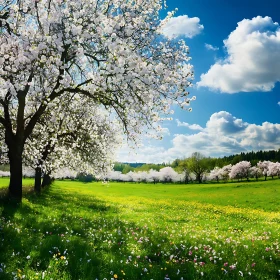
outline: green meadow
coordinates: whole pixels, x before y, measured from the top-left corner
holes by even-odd
[[[88,279],[97,280],[125,279],[129,280],[150,279],[156,280],[223,279],[280,279],[280,179],[267,181],[206,184],[165,184],[111,183],[107,184],[97,183],[85,183],[70,181],[55,181],[52,186],[39,195],[26,191],[21,205],[15,207],[1,197],[0,204],[0,279]],[[0,194],[8,184],[8,179],[2,178],[0,182]],[[24,185],[32,186],[32,180],[25,180]]]

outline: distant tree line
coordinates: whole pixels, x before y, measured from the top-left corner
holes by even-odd
[[[224,157],[216,160],[220,160],[222,164],[221,167],[228,164],[232,164],[233,165],[239,162],[244,161],[248,161],[250,162],[252,166],[256,166],[259,161],[263,161],[280,162],[280,149],[276,150],[263,151],[261,150],[256,152],[252,151],[246,153],[242,152],[239,154]]]
[[[209,157],[204,157],[203,162],[204,160],[204,165],[207,165],[207,170],[213,170],[216,166],[221,168],[227,165],[234,165],[242,161],[247,161],[251,163],[251,166],[257,166],[258,161],[263,161],[280,162],[280,149],[276,150],[263,151],[261,150],[256,152],[252,151],[246,153],[242,152],[239,154],[232,155],[219,158]],[[114,171],[119,171],[123,174],[126,174],[130,172],[135,172],[148,171],[151,169],[158,171],[163,168],[169,166],[178,171],[184,170],[184,161],[186,161],[186,158],[182,159],[176,159],[170,163],[153,164],[139,163],[122,163],[116,162],[114,166]]]

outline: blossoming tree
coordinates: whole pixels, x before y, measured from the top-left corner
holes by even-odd
[[[21,200],[22,194],[22,157],[25,144],[39,120],[58,98],[63,103],[65,94],[78,94],[81,99],[85,96],[115,115],[121,120],[125,132],[130,139],[143,131],[143,127],[153,127],[162,115],[171,113],[170,104],[177,102],[181,107],[188,106],[190,101],[186,89],[190,84],[192,73],[188,64],[188,48],[183,41],[165,39],[160,33],[166,21],[159,18],[159,13],[164,3],[160,0],[142,0],[130,1],[108,0],[82,0],[78,1],[66,0],[3,0],[0,7],[0,123],[3,129],[8,152],[11,173],[9,189],[11,196]]]
[[[263,175],[265,178],[266,181],[268,174],[269,166],[271,162],[269,161],[260,161],[257,163],[257,167],[261,170]]]
[[[230,173],[229,172],[229,177],[232,179],[238,179],[247,178],[245,179],[249,180],[250,174],[251,163],[247,161],[242,161],[232,166]]]
[[[88,173],[95,175],[100,175],[113,166],[113,156],[116,149],[120,142],[119,128],[118,123],[114,123],[110,118],[106,111],[93,104],[86,97],[84,101],[76,100],[70,96],[65,98],[69,102],[61,103],[57,102],[56,106],[46,112],[36,125],[31,136],[26,141],[24,153],[24,165],[32,167],[35,171],[35,191],[41,191],[41,179],[42,173],[47,176],[52,174],[56,170],[66,166],[71,169],[77,172]]]

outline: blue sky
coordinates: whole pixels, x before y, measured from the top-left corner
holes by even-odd
[[[189,157],[195,150],[207,156],[224,156],[249,151],[280,149],[280,122],[279,118],[280,108],[280,69],[280,2],[276,0],[187,0],[183,1],[175,0],[167,0],[168,10],[178,9],[171,28],[167,30],[165,36],[182,37],[190,48],[191,63],[194,68],[195,78],[190,92],[191,96],[195,95],[197,99],[191,105],[194,110],[190,113],[175,107],[175,113],[172,121],[164,123],[165,135],[162,141],[145,141],[140,149],[131,150],[124,146],[120,151],[117,160],[124,162],[169,162],[177,158]]]

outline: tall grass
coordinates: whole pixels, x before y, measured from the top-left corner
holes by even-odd
[[[191,185],[158,184],[112,183],[105,185],[101,183],[82,183],[67,181],[56,181],[54,185],[39,196],[32,194],[26,194],[21,205],[15,208],[4,201],[0,202],[0,279],[129,279],[172,279],[280,279],[280,249],[279,245],[280,219],[279,201],[280,195],[280,180],[271,180],[266,182],[252,182],[246,183]]]

